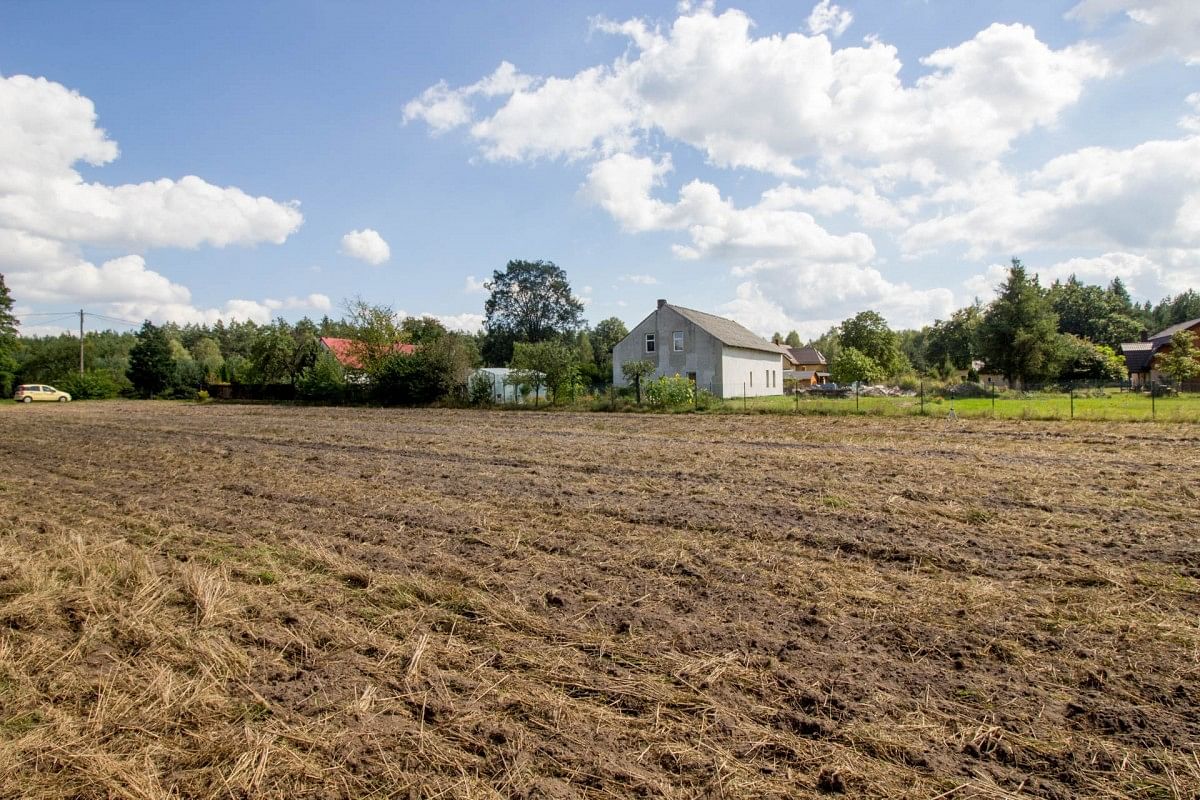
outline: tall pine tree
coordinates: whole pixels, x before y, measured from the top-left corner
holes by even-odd
[[[1057,315],[1051,305],[1046,292],[1039,284],[1036,276],[1030,277],[1019,259],[1014,258],[1006,281],[999,289],[999,294],[984,314],[979,333],[982,355],[989,368],[1003,374],[1011,386],[1018,382],[1023,386],[1032,381],[1044,380],[1055,375],[1062,357]]]
[[[137,335],[137,341],[130,352],[127,376],[137,391],[144,397],[149,397],[162,392],[170,385],[174,376],[175,364],[172,354],[170,341],[164,330],[147,320]]]

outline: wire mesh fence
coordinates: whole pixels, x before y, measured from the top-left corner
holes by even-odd
[[[1200,422],[1200,386],[1153,382],[1144,386],[1132,386],[1128,383],[1083,381],[1028,384],[1015,388],[984,383],[943,383],[920,381],[903,387],[881,386],[805,386],[781,396],[726,398],[722,401],[723,410],[731,411],[837,415],[842,414],[863,414],[887,416],[938,416],[952,418],[978,418],[1056,420],[1169,421]]]
[[[1042,420],[1148,421],[1200,422],[1200,384],[1190,383],[1181,385],[1155,381],[1139,387],[1126,382],[1076,381],[1030,384],[1012,388],[996,383],[917,381],[900,386],[859,386],[810,385],[781,387],[778,393],[755,396],[748,387],[697,386],[690,403],[667,408],[654,406],[644,398],[640,406],[651,410],[816,415],[926,416],[965,419],[984,418]],[[593,396],[591,407],[595,410],[625,410],[637,405],[630,391],[610,389]]]

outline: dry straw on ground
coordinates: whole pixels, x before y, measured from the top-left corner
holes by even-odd
[[[881,797],[1193,797],[1199,790],[1200,542],[1196,541],[1200,428],[902,420],[676,417],[268,408],[139,403],[0,410],[0,797],[564,797],[777,798],[839,794]]]

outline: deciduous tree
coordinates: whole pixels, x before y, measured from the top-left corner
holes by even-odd
[[[295,348],[295,342],[286,321],[280,319],[273,325],[262,328],[252,347],[251,360],[259,382],[264,384],[290,382],[293,377],[293,359]]]
[[[905,360],[900,350],[898,337],[889,327],[883,317],[876,312],[867,310],[860,313],[842,323],[840,327],[839,343],[843,349],[855,349],[872,360],[884,377],[896,374],[906,367]]]
[[[575,355],[570,348],[558,341],[544,341],[532,343],[518,342],[514,344],[514,352],[510,367],[517,373],[517,377],[521,382],[534,387],[535,392],[544,385],[554,396],[555,402],[569,380],[574,377]]]
[[[210,382],[215,382],[219,377],[225,361],[218,344],[215,340],[209,337],[202,337],[191,346],[191,357],[204,368],[206,379]]]
[[[597,373],[603,384],[608,385],[612,380],[612,352],[614,347],[628,335],[628,330],[622,320],[615,316],[598,322],[592,330],[591,338]]]
[[[358,297],[348,304],[347,312],[353,335],[352,353],[362,366],[363,372],[373,377],[395,352],[396,343],[401,341],[401,329],[391,308],[384,305],[372,305]]]
[[[491,280],[485,284],[490,293],[485,305],[484,329],[486,333],[483,356],[488,363],[497,365],[509,362],[513,355],[513,346],[515,342],[536,343],[560,338],[579,329],[582,324],[583,303],[572,293],[565,271],[550,261],[515,261],[509,261],[504,271],[495,271]]]
[[[637,402],[640,406],[642,399],[642,384],[645,377],[654,373],[657,368],[655,361],[647,360],[628,361],[621,365],[622,373],[626,380],[634,383]]]
[[[965,370],[970,369],[973,361],[979,358],[981,353],[980,328],[983,317],[983,307],[977,302],[954,312],[948,320],[938,320],[929,330],[925,338],[925,363],[939,367],[948,360],[955,369]]]
[[[1125,361],[1110,347],[1070,334],[1061,334],[1062,364],[1060,378],[1067,381],[1099,381],[1110,382],[1121,381],[1125,376]]]
[[[400,324],[400,333],[402,340],[417,345],[432,343],[448,333],[448,329],[436,318],[427,315],[420,317],[407,316]]]
[[[830,370],[833,381],[839,384],[846,384],[858,382],[865,383],[872,383],[885,377],[883,372],[875,361],[870,356],[854,347],[846,347],[841,350],[832,362]]]

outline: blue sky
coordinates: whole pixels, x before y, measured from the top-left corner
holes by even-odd
[[[1200,6],[1181,0],[1089,0],[1066,2],[832,2],[812,3],[352,3],[13,3],[0,8],[0,266],[33,333],[47,312],[83,307],[118,318],[190,321],[332,314],[354,294],[411,313],[434,313],[459,328],[478,325],[484,298],[477,285],[511,258],[550,259],[566,269],[593,322],[613,314],[636,323],[659,297],[733,317],[763,333],[795,327],[810,336],[862,308],[877,308],[897,327],[927,323],[994,287],[1008,258],[1019,255],[1047,281],[1073,273],[1100,283],[1119,273],[1139,296],[1153,299],[1200,284]]]

